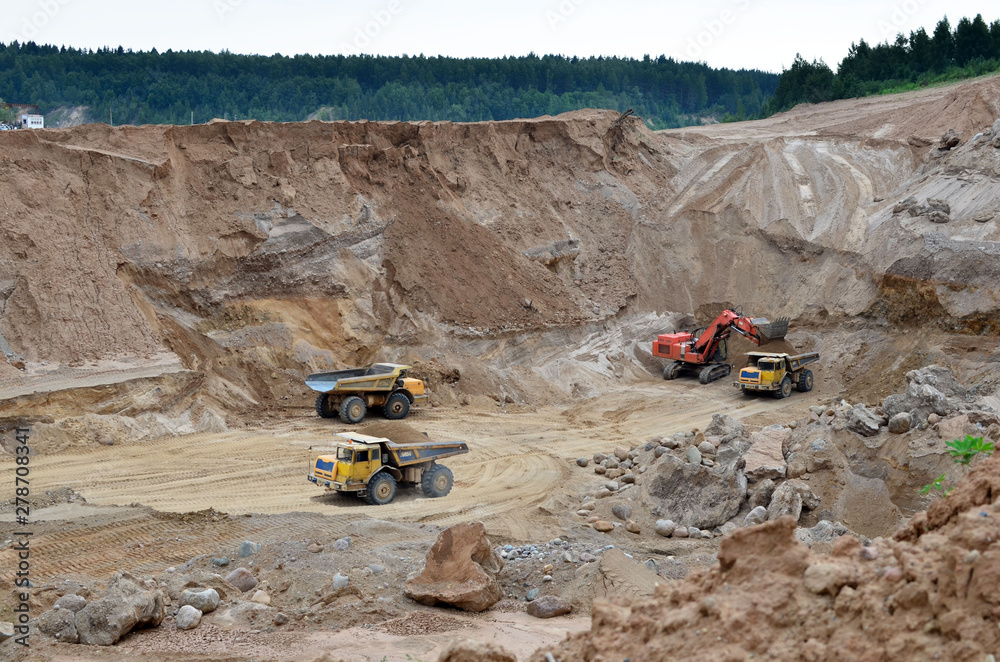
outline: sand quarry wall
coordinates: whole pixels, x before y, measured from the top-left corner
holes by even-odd
[[[996,262],[1000,153],[984,140],[941,154],[930,144],[951,127],[968,137],[1000,116],[996,78],[896,97],[803,107],[761,122],[654,133],[634,118],[618,124],[616,112],[581,111],[556,117],[489,123],[310,122],[304,123],[217,122],[189,127],[92,125],[0,135],[0,347],[17,359],[72,365],[91,360],[174,353],[187,369],[211,372],[251,399],[273,396],[265,373],[273,369],[296,372],[378,359],[433,359],[443,346],[471,348],[484,337],[606,322],[618,313],[698,313],[732,304],[758,315],[790,315],[800,326],[863,319],[976,331],[995,330],[1000,298]],[[952,223],[942,225],[891,211],[895,203],[911,195],[952,198]]]

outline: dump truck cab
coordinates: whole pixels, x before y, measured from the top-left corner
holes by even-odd
[[[793,385],[801,392],[812,391],[814,380],[812,372],[803,367],[819,359],[819,354],[815,352],[792,356],[785,353],[747,352],[747,366],[741,369],[737,381],[734,385],[740,387],[744,394],[750,395],[756,392],[770,392],[777,398],[784,398],[790,396]]]
[[[441,497],[449,493],[453,484],[453,477],[450,470],[436,461],[440,459],[469,452],[467,443],[459,441],[444,442],[396,443],[386,438],[353,433],[339,433],[334,448],[315,452],[310,456],[308,480],[320,487],[345,494],[353,494],[364,499],[369,503],[380,505],[391,502],[395,496],[398,485],[419,485],[427,497]]]

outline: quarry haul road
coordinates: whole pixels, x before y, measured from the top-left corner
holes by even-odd
[[[339,534],[355,521],[369,518],[444,526],[475,519],[485,522],[491,535],[518,541],[544,540],[564,533],[564,524],[538,507],[555,498],[573,502],[601,480],[590,468],[580,469],[571,460],[620,445],[632,447],[654,436],[708,426],[713,414],[721,411],[742,419],[764,413],[769,421],[798,418],[813,404],[826,399],[820,390],[779,401],[768,397],[747,398],[726,382],[701,386],[695,379],[666,383],[650,379],[574,405],[527,408],[419,408],[405,422],[437,439],[463,439],[470,443],[470,453],[447,461],[455,476],[455,487],[447,497],[431,500],[414,490],[401,490],[394,503],[374,507],[318,489],[305,480],[309,445],[321,445],[346,427],[308,414],[282,421],[267,429],[176,437],[104,447],[67,448],[52,456],[35,456],[32,461],[32,482],[36,490],[69,487],[83,495],[91,506],[142,504],[165,513],[188,513],[212,508],[232,516],[252,513],[283,516],[273,524],[289,527],[289,537],[307,535],[319,525],[312,513],[327,515],[321,526],[325,533]],[[105,522],[92,522],[87,528],[88,547],[97,550],[120,547],[124,541],[154,543],[170,522],[135,521],[141,530],[132,531],[128,522],[108,515]],[[43,556],[54,568],[67,559],[78,572],[91,572],[106,561],[101,554],[79,555],[79,535],[66,530]],[[170,541],[170,559],[185,560],[189,546]],[[206,536],[226,538],[225,526],[205,523]],[[4,458],[0,480],[13,480],[14,462]],[[45,546],[48,534],[36,542]],[[309,521],[292,522],[301,515]]]

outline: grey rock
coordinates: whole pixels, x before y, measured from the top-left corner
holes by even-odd
[[[225,556],[217,557],[211,559],[211,565],[218,567],[223,567],[228,566],[230,562],[229,558]]]
[[[664,446],[659,446],[654,449],[654,454],[655,458],[659,458],[668,452],[668,448]]]
[[[741,472],[719,464],[712,468],[684,461],[673,456],[666,456],[644,475],[638,498],[649,513],[657,509],[662,513],[670,513],[678,524],[703,528],[715,528],[736,515],[746,494],[746,478]]]
[[[4,621],[0,621],[0,643],[9,639],[15,634],[13,622]]]
[[[611,496],[611,491],[604,487],[602,487],[595,493],[594,498],[597,499],[601,499],[606,498]]]
[[[909,431],[912,423],[912,415],[908,412],[901,412],[896,414],[889,419],[888,428],[891,434],[902,434]]]
[[[289,617],[282,612],[277,612],[273,619],[273,624],[276,626],[281,626],[287,624],[289,621]]]
[[[933,213],[934,211],[943,213],[945,216],[949,216],[951,212],[950,204],[947,201],[939,199],[927,198],[927,206]]]
[[[911,425],[918,426],[925,423],[932,412],[944,416],[968,403],[969,396],[967,391],[954,377],[948,368],[936,365],[931,365],[921,369],[910,371],[906,374],[907,386],[904,393],[889,395],[883,402],[883,409],[890,418],[901,412],[909,412],[912,418]]]
[[[581,563],[588,563],[596,561],[597,557],[587,552],[581,553],[579,558]]]
[[[863,404],[856,404],[844,413],[844,427],[865,437],[871,437],[877,435],[881,426],[886,425],[886,419],[877,415]]]
[[[527,609],[528,614],[534,617],[544,619],[550,618],[566,614],[572,612],[572,607],[570,603],[563,599],[552,595],[545,595],[531,602]]]
[[[622,503],[617,503],[612,508],[612,513],[619,519],[625,521],[631,518],[632,514],[632,508],[628,504]]]
[[[604,463],[607,469],[618,469],[620,462],[614,457],[608,457]]]
[[[702,532],[698,527],[690,526],[692,527],[688,527],[688,537],[696,539],[703,537]]]
[[[189,605],[184,605],[179,610],[175,618],[176,628],[182,630],[190,630],[196,628],[200,623],[203,614],[201,611]]]
[[[339,572],[334,575],[333,582],[333,587],[335,591],[339,591],[345,589],[349,584],[349,576],[343,575]]]
[[[333,545],[334,550],[343,552],[348,550],[351,546],[352,541],[350,537],[345,537],[335,541]]]
[[[688,448],[686,457],[688,462],[692,464],[701,464],[703,458],[701,453],[697,447],[692,446]]]
[[[599,464],[608,458],[606,455],[602,453],[595,453],[594,457],[593,455],[593,461],[597,464]]]
[[[55,607],[38,617],[37,626],[39,631],[61,643],[77,643],[80,639],[75,624],[75,612],[65,608]]]
[[[657,562],[653,559],[648,559],[643,563],[649,570],[659,575],[659,568]]]
[[[672,534],[672,537],[677,538],[687,538],[689,535],[689,531],[687,527],[679,526],[675,528]]]
[[[1000,134],[1000,119],[996,119],[992,125],[991,129],[992,135],[996,136]]]
[[[704,433],[706,437],[719,437],[721,444],[729,443],[746,435],[745,429],[740,422],[728,415],[715,413],[713,417],[712,421],[706,429]]]
[[[665,538],[669,537],[677,527],[672,520],[664,519],[658,519],[653,527],[654,531]]]
[[[830,543],[848,532],[848,528],[839,522],[834,523],[827,520],[822,520],[811,528],[800,528],[796,530],[796,537],[806,545],[811,546],[817,543]]]
[[[711,443],[707,441],[702,441],[697,447],[700,452],[704,455],[715,455],[716,451],[716,447]]]
[[[590,461],[589,458],[583,457],[581,457],[576,459],[576,464],[581,467],[586,467],[588,466]]]
[[[189,605],[203,613],[208,613],[216,610],[220,602],[220,597],[217,590],[210,588],[204,589],[186,589],[181,593],[179,601],[180,605]]]
[[[620,461],[627,459],[629,451],[623,447],[619,446],[615,448],[614,453],[615,457]]]
[[[228,574],[225,578],[226,581],[242,592],[245,593],[257,586],[258,582],[256,578],[250,571],[240,566]]]
[[[382,575],[385,571],[385,567],[381,565],[375,564],[371,564],[368,566],[374,575]]]
[[[239,558],[246,558],[259,552],[261,545],[250,541],[245,541],[239,546],[238,552]]]
[[[620,482],[627,485],[635,483],[635,478],[634,474],[629,473],[624,475],[620,477]]]
[[[720,527],[721,534],[724,536],[730,534],[738,528],[734,522],[731,521],[724,524]]]
[[[775,487],[774,481],[770,479],[765,479],[756,485],[750,498],[749,503],[752,509],[762,505],[765,509],[771,500]]]
[[[777,487],[774,493],[770,504],[767,509],[767,520],[772,521],[784,515],[790,515],[797,521],[801,515],[803,507],[811,509],[819,506],[819,500],[811,490],[807,484],[802,481],[793,479],[786,482]]]
[[[744,526],[751,526],[763,523],[763,522],[767,521],[767,509],[763,506],[755,506],[747,515],[744,520]]]
[[[534,600],[538,597],[540,593],[540,589],[536,588],[532,588],[527,592],[526,596],[526,600],[530,602]]]
[[[59,598],[54,604],[54,608],[63,608],[75,613],[79,611],[85,607],[87,603],[86,599],[78,595],[72,594],[68,594]]]
[[[615,492],[619,490],[619,483],[615,481],[609,481],[604,484],[605,488],[612,492]]]
[[[947,223],[951,220],[949,215],[943,212],[939,211],[930,211],[927,215],[928,220],[934,223],[943,224]]]
[[[944,151],[950,150],[959,145],[961,140],[960,136],[961,134],[955,132],[954,129],[949,129],[946,133],[942,135],[938,149]]]
[[[136,626],[154,626],[159,624],[165,616],[163,597],[160,592],[145,589],[134,577],[127,573],[119,572],[112,577],[104,597],[90,602],[85,607],[75,614],[74,623],[79,636],[79,642],[88,645],[111,646]]]

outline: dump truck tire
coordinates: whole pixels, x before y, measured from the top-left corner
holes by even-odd
[[[779,389],[774,392],[774,397],[778,399],[787,398],[791,394],[792,388],[792,380],[787,374],[782,380]]]
[[[410,407],[410,403],[405,394],[396,391],[389,396],[383,408],[383,413],[385,418],[391,420],[397,420],[405,418],[408,414]]]
[[[812,390],[814,383],[813,373],[809,370],[804,370],[799,378],[797,389],[800,392],[807,392]]]
[[[316,413],[323,418],[335,418],[338,414],[337,409],[330,406],[330,401],[329,394],[322,393],[316,398],[315,405]]]
[[[365,417],[367,410],[366,404],[362,398],[356,396],[352,396],[344,399],[340,406],[339,415],[342,422],[350,424],[356,424],[361,422]]]
[[[752,397],[755,393],[755,391],[746,387],[744,384],[741,388],[743,395],[747,397]]]
[[[435,465],[424,472],[421,478],[421,488],[424,495],[430,498],[436,498],[446,496],[450,491],[453,485],[453,475],[450,469],[442,465]]]
[[[369,504],[376,505],[384,505],[389,503],[394,499],[397,489],[397,484],[394,478],[384,471],[377,474],[370,480],[365,493],[365,499]]]

